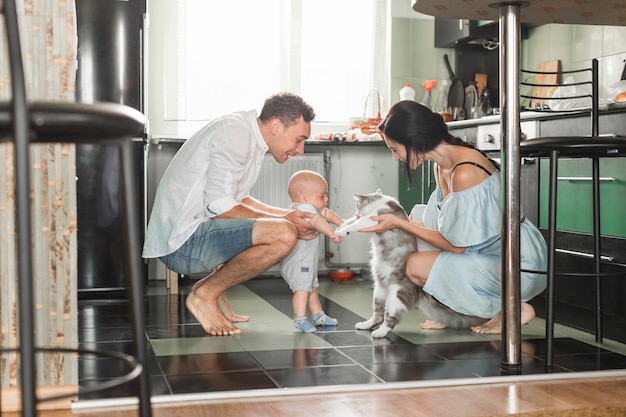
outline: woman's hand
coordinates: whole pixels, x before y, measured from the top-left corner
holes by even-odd
[[[384,214],[377,216],[372,216],[369,218],[373,221],[377,221],[378,225],[371,227],[363,229],[357,230],[360,232],[369,232],[382,233],[393,228],[397,228],[402,220],[396,216],[392,214]]]

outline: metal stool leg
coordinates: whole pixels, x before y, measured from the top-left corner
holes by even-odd
[[[592,157],[592,173],[593,227],[594,267],[595,279],[595,341],[600,344],[603,338],[602,321],[601,286],[601,252],[600,207],[600,188],[599,157]]]
[[[549,210],[548,229],[549,233],[548,244],[548,254],[546,300],[547,306],[545,335],[546,343],[546,366],[552,366],[553,362],[554,321],[554,289],[555,267],[556,245],[556,223],[557,201],[558,167],[558,151],[552,150],[550,158],[550,173],[549,196]]]
[[[132,177],[133,166],[132,159],[132,143],[127,137],[121,143],[121,158],[125,208],[124,223],[127,231],[126,254],[129,276],[130,295],[129,300],[134,333],[135,349],[134,355],[144,368],[140,376],[138,384],[140,413],[141,417],[151,417],[150,396],[150,388],[149,373],[147,367],[147,340],[144,332],[145,324],[143,288],[144,284],[142,277],[141,269],[139,224],[137,220],[139,213],[135,197],[139,194]]]

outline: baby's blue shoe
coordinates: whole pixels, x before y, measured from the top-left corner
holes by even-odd
[[[316,326],[336,326],[338,322],[337,320],[328,316],[322,311],[314,316],[313,319]]]
[[[294,319],[294,326],[302,331],[306,333],[312,333],[316,331],[315,327],[305,318],[297,318],[299,319]]]

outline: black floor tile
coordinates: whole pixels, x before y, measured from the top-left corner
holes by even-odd
[[[553,355],[562,355],[584,353],[605,353],[609,352],[608,350],[598,347],[570,338],[555,338],[553,344]],[[534,346],[535,354],[544,357],[546,352],[546,343],[545,339],[533,339],[526,342],[526,347]]]
[[[485,340],[485,341],[471,342],[441,343],[423,344],[423,348],[449,360],[468,359],[496,359],[501,358],[501,342]]]
[[[134,337],[133,329],[127,324],[126,326],[114,327],[84,328],[79,328],[79,338],[83,343],[98,342],[132,341]]]
[[[365,365],[401,363],[418,362],[425,362],[444,361],[442,357],[430,351],[419,345],[406,344],[400,345],[366,346],[338,348],[346,355],[358,363]]]
[[[263,369],[255,360],[251,354],[247,352],[232,352],[230,353],[217,353],[197,354],[166,356],[161,356],[156,358],[160,365],[163,372],[166,376],[202,374],[214,372],[255,371],[259,371]]]
[[[376,363],[366,366],[370,371],[386,382],[413,381],[428,381],[446,379],[471,378],[477,376],[468,370],[451,361],[436,361],[432,362],[415,362],[393,363]]]
[[[166,377],[168,383],[172,390],[173,394],[194,393],[201,393],[240,390],[277,388],[277,386],[271,378],[263,371],[246,371],[242,372],[215,372],[198,374],[182,375],[174,375]]]
[[[345,365],[343,366],[335,366],[313,367],[268,370],[267,373],[277,382],[280,387],[297,387],[318,386],[339,385],[362,384],[370,384],[383,382],[359,365]]]
[[[336,349],[326,348],[316,348],[314,349],[300,349],[286,350],[260,351],[250,352],[250,354],[259,364],[262,368],[267,369],[296,368],[344,365],[354,365],[356,362]]]
[[[518,372],[504,371],[501,366],[501,359],[479,359],[461,360],[453,361],[456,365],[464,368],[470,371],[476,376],[483,377],[508,376],[517,374],[522,375],[529,375],[570,372],[570,371],[560,366],[546,367],[545,361],[539,358],[530,356],[522,357],[522,365]]]
[[[575,372],[619,369],[626,369],[626,357],[615,353],[606,353],[594,354],[580,353],[582,354],[559,355],[555,355],[553,360],[554,364]]]
[[[91,392],[86,392],[86,390],[98,389],[104,384],[109,383],[112,379],[101,379],[97,380],[87,380],[80,383],[79,390],[79,400],[90,400],[114,398],[133,397],[138,397],[138,391],[136,387],[136,382],[132,382],[120,385],[113,388]],[[154,395],[168,395],[172,394],[165,379],[162,375],[150,376],[151,394]]]

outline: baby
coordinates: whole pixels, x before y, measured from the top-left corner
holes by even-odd
[[[292,305],[294,313],[294,323],[295,327],[306,333],[315,332],[315,328],[307,319],[306,313],[307,305],[312,315],[315,326],[333,326],[337,324],[337,320],[326,315],[322,309],[317,290],[318,284],[319,235],[313,240],[299,240],[290,254],[281,261],[281,275],[289,285],[293,293]],[[328,236],[334,243],[339,243],[341,239],[335,232],[331,224],[339,226],[344,222],[339,216],[326,207],[328,201],[327,192],[328,185],[325,179],[318,173],[306,170],[302,170],[293,174],[288,185],[288,192],[292,202],[290,209],[313,213],[314,217],[308,219],[310,226],[318,232]]]

